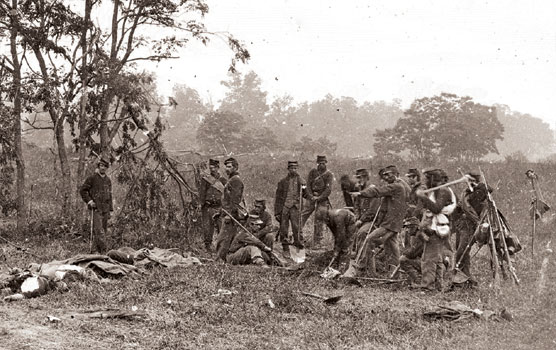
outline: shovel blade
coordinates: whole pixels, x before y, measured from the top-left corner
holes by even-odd
[[[453,275],[452,282],[455,284],[461,284],[466,283],[469,279],[469,278],[465,273],[458,269],[454,269],[453,271]]]
[[[290,249],[290,255],[292,260],[297,264],[302,263],[304,262],[306,258],[306,254],[305,249],[301,249],[297,247],[293,246],[291,246]]]
[[[337,302],[341,300],[343,296],[341,295],[337,295],[339,296],[330,297],[323,300],[324,303],[330,305],[336,304]]]

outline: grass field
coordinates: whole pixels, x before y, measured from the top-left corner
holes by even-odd
[[[525,261],[517,267],[522,286],[514,286],[511,281],[503,281],[500,293],[488,286],[491,281],[486,254],[479,254],[474,269],[481,282],[477,289],[458,289],[448,293],[414,291],[401,284],[378,284],[368,281],[361,287],[321,279],[317,273],[323,269],[324,258],[315,257],[303,271],[290,272],[275,268],[239,267],[212,262],[184,269],[155,269],[136,280],[126,278],[105,283],[71,282],[67,293],[55,291],[39,298],[0,304],[0,348],[13,349],[320,349],[556,349],[556,267],[553,257],[548,267],[546,290],[538,295],[538,272],[542,256],[538,254],[536,267]],[[506,308],[513,316],[513,321],[471,318],[457,321],[427,321],[422,313],[450,300],[457,300],[474,308],[496,311]],[[84,242],[44,243],[31,241],[26,243],[47,260],[71,255],[85,249]],[[133,306],[146,315],[130,319],[70,319],[72,312],[113,308],[131,310]],[[6,259],[4,265],[23,266],[34,259],[21,252],[10,248],[4,248]],[[324,296],[344,295],[338,305],[328,306],[319,300],[302,296],[301,291],[318,293]],[[61,318],[61,322],[54,323],[46,321],[49,315]],[[219,289],[230,291],[230,295],[218,294]]]
[[[517,257],[516,268],[522,285],[516,286],[510,281],[503,281],[499,292],[490,286],[491,276],[487,252],[484,248],[474,260],[473,272],[480,282],[476,289],[459,289],[444,293],[415,291],[402,284],[379,284],[366,280],[361,287],[321,279],[318,275],[324,268],[328,257],[315,255],[303,271],[289,272],[275,268],[237,267],[211,262],[185,269],[155,269],[135,280],[128,278],[101,283],[71,281],[68,292],[51,292],[43,297],[0,304],[0,349],[367,349],[556,349],[556,256],[551,257],[547,268],[545,289],[539,294],[538,285],[544,246],[552,237],[556,221],[552,211],[548,213],[546,222],[539,222],[535,261],[531,259],[531,222],[527,214],[531,193],[530,186],[523,173],[533,165],[538,174],[545,174],[542,183],[547,203],[556,204],[556,179],[548,175],[556,173],[556,164],[482,164],[490,184],[496,188],[494,196],[500,209],[505,213],[515,234],[519,236],[525,248]],[[36,258],[1,243],[0,272],[15,266],[24,267],[31,262],[46,262],[70,257],[88,250],[87,243],[68,234],[48,233],[40,231],[54,225],[53,212],[56,207],[53,182],[55,177],[48,179],[39,171],[31,171],[31,182],[36,184],[32,217],[43,223],[35,233],[21,236],[12,233],[9,225],[0,229],[2,236],[27,247],[43,258]],[[276,183],[286,170],[269,172],[264,169],[281,169],[282,163],[259,160],[260,164],[243,162],[240,171],[245,182],[247,203],[258,197],[268,198],[271,205]],[[513,322],[502,319],[483,320],[472,318],[455,321],[428,321],[423,316],[424,312],[454,299],[474,308],[499,312],[505,308],[513,315]],[[195,248],[201,245],[198,238],[171,236],[154,232],[138,241],[126,240],[132,247],[148,242],[163,248],[176,247],[202,257],[209,257]],[[109,308],[144,311],[145,316],[129,319],[98,319],[70,318],[75,312]],[[332,160],[330,166],[337,177],[367,164]],[[328,306],[318,300],[304,296],[300,292],[312,292],[327,296],[344,295],[338,305]],[[331,198],[334,207],[343,206],[337,186]],[[446,167],[451,178],[457,178],[456,166]],[[62,318],[61,322],[54,323],[47,320],[48,315]],[[129,237],[136,239],[142,233],[130,231]],[[306,174],[311,164],[302,165],[302,173]],[[231,295],[222,295],[219,290],[231,291]],[[309,221],[305,233],[308,237]]]

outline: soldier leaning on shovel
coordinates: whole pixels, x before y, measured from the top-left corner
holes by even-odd
[[[308,173],[306,195],[308,199],[305,201],[301,216],[302,216],[300,230],[302,230],[306,222],[313,212],[321,208],[332,208],[328,198],[331,194],[332,184],[334,176],[327,168],[327,161],[326,156],[319,156],[317,158],[317,168],[314,168]],[[314,217],[314,225],[313,248],[318,248],[322,242],[323,236],[323,223]]]
[[[202,220],[205,248],[207,251],[211,251],[214,232],[216,230],[219,232],[221,225],[219,218],[222,194],[227,181],[220,173],[219,170],[220,165],[218,160],[209,159],[209,174],[203,174],[201,185],[199,189],[199,194],[201,206]]]
[[[104,253],[106,249],[105,240],[105,235],[107,232],[108,221],[113,210],[112,191],[111,181],[106,172],[109,166],[109,160],[102,156],[97,163],[97,168],[94,174],[88,177],[80,188],[80,194],[85,203],[87,203],[88,209],[91,211],[94,248],[98,253]]]
[[[298,165],[298,161],[288,161],[288,174],[278,182],[275,198],[274,207],[274,212],[276,220],[280,223],[279,235],[285,257],[290,258],[290,246],[291,244],[300,249],[304,248],[304,244],[300,222],[300,209],[301,197],[304,192],[303,190],[304,184],[303,180],[297,171]],[[292,228],[292,234],[293,242],[290,242],[288,235],[290,223]]]

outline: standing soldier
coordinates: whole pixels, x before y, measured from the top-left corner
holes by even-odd
[[[298,161],[288,161],[288,175],[279,181],[276,191],[274,207],[274,212],[276,220],[280,223],[280,237],[285,257],[289,259],[290,255],[289,245],[291,244],[288,238],[289,226],[291,223],[293,242],[294,246],[300,249],[304,248],[303,241],[303,237],[300,231],[299,222],[301,194],[302,196],[303,180],[297,171],[298,165]]]
[[[492,188],[480,182],[482,176],[477,172],[472,171],[467,173],[470,185],[473,190],[466,188],[463,192],[461,196],[460,204],[457,209],[459,214],[455,223],[457,238],[456,242],[457,248],[455,262],[461,262],[462,270],[469,278],[472,285],[476,284],[470,273],[470,249],[477,239],[474,235],[480,221],[481,214],[486,205],[486,201],[488,197],[488,192],[492,192]]]
[[[220,212],[222,195],[227,181],[219,172],[219,160],[209,159],[209,166],[210,174],[202,174],[202,182],[199,191],[201,206],[204,240],[205,247],[207,251],[211,251],[213,236],[215,229],[220,230],[220,220],[216,219]]]
[[[410,168],[407,173],[406,176],[408,184],[410,187],[410,191],[408,197],[408,209],[405,218],[410,221],[413,221],[413,218],[420,219],[422,215],[422,207],[418,206],[419,201],[415,191],[421,189],[423,190],[427,188],[421,183],[421,175],[418,169],[414,168]],[[410,238],[411,234],[405,228],[403,232],[404,232],[403,243],[406,248],[410,246]]]
[[[234,158],[229,158],[224,161],[225,171],[228,176],[228,181],[224,188],[222,199],[222,226],[219,234],[217,238],[217,256],[225,262],[231,243],[238,231],[237,225],[232,218],[239,222],[244,220],[246,214],[241,206],[243,195],[244,185],[239,175],[238,169],[239,167],[237,160]]]
[[[382,206],[385,210],[380,226],[371,232],[367,240],[368,247],[362,245],[363,252],[371,251],[383,242],[385,251],[390,253],[390,270],[393,271],[399,264],[400,255],[397,235],[401,230],[403,225],[403,221],[407,208],[407,197],[406,186],[398,178],[398,172],[396,166],[389,166],[379,171],[379,177],[388,184],[380,186],[371,185],[361,191],[352,193],[355,197],[382,198],[383,203]],[[343,277],[355,277],[361,272],[363,256],[361,253],[359,261],[352,261],[348,270],[344,273]]]
[[[319,208],[327,209],[331,208],[330,202],[328,198],[331,193],[332,184],[334,177],[332,173],[327,168],[327,161],[326,156],[317,156],[317,168],[312,168],[308,175],[306,192],[307,200],[302,211],[301,230],[312,213]],[[316,247],[320,245],[323,237],[323,222],[314,217],[314,226],[313,247]]]
[[[416,193],[425,211],[421,223],[421,232],[425,234],[424,239],[425,240],[421,264],[422,276],[421,287],[430,290],[434,290],[436,283],[436,288],[440,290],[444,289],[444,275],[447,268],[450,264],[452,255],[452,249],[450,243],[450,227],[449,216],[454,210],[457,203],[454,195],[451,189],[444,187],[425,194],[422,190],[418,190]],[[426,185],[428,189],[435,188],[444,182],[444,174],[441,169],[431,168],[423,171],[426,179]]]
[[[111,182],[110,178],[106,175],[106,171],[109,166],[109,162],[107,158],[103,157],[98,162],[95,173],[87,178],[80,189],[80,194],[85,203],[87,203],[88,209],[92,211],[93,221],[94,249],[99,253],[104,253],[106,249],[104,240],[110,215],[113,210],[112,191]]]

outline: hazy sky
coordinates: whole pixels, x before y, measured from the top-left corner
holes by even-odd
[[[207,0],[211,10],[205,19],[206,26],[213,31],[228,31],[247,44],[252,57],[248,65],[238,65],[241,72],[253,70],[259,75],[270,98],[288,93],[298,102],[316,100],[329,93],[335,96],[351,96],[360,101],[392,100],[398,97],[405,108],[416,98],[447,92],[472,96],[476,101],[487,104],[500,103],[509,105],[512,109],[542,118],[554,127],[556,122],[556,0],[533,1],[411,0],[400,1],[256,0]],[[150,66],[159,76],[159,84],[163,93],[168,93],[174,84],[185,84],[197,89],[202,96],[216,103],[223,97],[224,90],[219,81],[225,80],[231,54],[222,41],[214,40],[207,48],[197,43],[183,52],[181,59]]]

